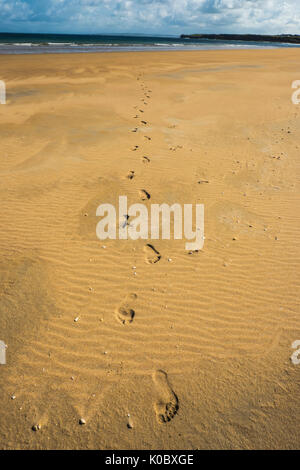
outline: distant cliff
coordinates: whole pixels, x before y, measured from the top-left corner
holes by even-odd
[[[251,41],[281,42],[300,44],[300,35],[267,35],[245,34],[193,34],[189,35],[183,34],[180,37],[184,39],[195,39],[228,40]]]

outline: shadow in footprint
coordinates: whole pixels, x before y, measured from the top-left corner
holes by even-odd
[[[153,375],[153,380],[157,388],[159,395],[158,399],[154,406],[158,422],[162,423],[166,423],[172,420],[177,413],[179,408],[179,402],[177,397],[169,383],[167,373],[161,370],[157,370]]]
[[[159,252],[155,249],[153,245],[149,244],[148,244],[144,246],[145,259],[147,263],[152,264],[154,264],[158,262],[161,258],[161,256]]]
[[[131,180],[132,179],[134,178],[135,174],[136,173],[132,170],[128,173],[127,178]]]
[[[146,201],[144,200],[148,200],[152,197],[151,196],[146,190],[142,189],[143,190],[139,190],[139,193],[141,200]]]
[[[135,316],[135,311],[133,307],[135,302],[137,298],[137,294],[129,294],[121,304],[121,305],[117,307],[116,312],[116,316],[119,321],[123,324],[127,324],[132,323]]]

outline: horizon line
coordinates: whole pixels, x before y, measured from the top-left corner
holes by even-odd
[[[179,38],[183,35],[189,36],[198,35],[241,35],[274,36],[299,36],[300,34],[293,33],[274,33],[270,34],[266,33],[252,33],[248,32],[244,33],[238,33],[232,32],[228,33],[224,32],[218,32],[210,33],[212,32],[190,33],[164,34],[165,33],[118,33],[114,32],[108,33],[72,33],[50,32],[18,32],[4,31],[0,31],[0,34],[7,34],[40,35],[51,35],[74,36],[129,36],[152,37],[177,37]]]

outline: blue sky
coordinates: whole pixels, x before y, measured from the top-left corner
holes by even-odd
[[[173,34],[205,32],[260,33],[276,34],[287,33],[300,33],[300,0],[141,0],[0,0],[0,32],[42,32],[65,33],[122,33]]]

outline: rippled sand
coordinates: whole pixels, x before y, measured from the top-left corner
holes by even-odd
[[[0,161],[0,337],[7,345],[7,365],[0,365],[0,447],[30,449],[209,449],[298,448],[300,439],[299,406],[300,366],[291,363],[292,343],[300,337],[299,304],[299,155],[300,107],[291,103],[291,82],[300,78],[299,65],[299,50],[178,52],[0,57],[1,79],[7,82],[7,104],[0,107],[1,156]],[[96,236],[96,210],[100,203],[117,204],[119,195],[127,195],[129,204],[205,204],[205,243],[202,251],[190,254],[185,249],[185,240],[98,240]]]

